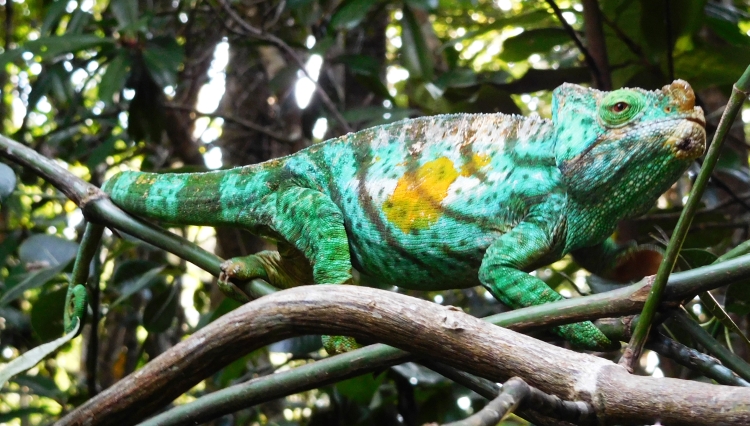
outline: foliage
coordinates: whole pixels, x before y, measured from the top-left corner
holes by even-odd
[[[120,169],[215,168],[218,152],[226,166],[264,160],[349,131],[413,116],[458,112],[550,113],[549,91],[563,82],[591,83],[592,67],[546,1],[503,0],[326,0],[146,2],[132,0],[12,2],[3,3],[5,28],[0,63],[0,131],[63,163],[75,174],[97,184]],[[130,236],[106,233],[100,259],[90,267],[102,291],[92,303],[100,319],[93,334],[89,322],[82,335],[25,374],[16,376],[0,392],[0,422],[47,423],[114,383],[199,328],[238,305],[218,295],[213,277]],[[599,2],[608,69],[595,71],[610,77],[612,86],[659,87],[678,77],[689,81],[698,92],[713,131],[732,84],[750,62],[750,7],[703,1],[612,0]],[[82,231],[81,213],[57,191],[26,169],[0,167],[1,217],[0,256],[0,363],[61,336],[64,290]],[[242,410],[225,421],[235,424],[416,424],[457,420],[485,404],[480,396],[414,363]],[[747,187],[750,182],[744,136],[741,131],[730,140],[688,236],[679,266],[684,269],[704,266],[747,236]],[[302,364],[320,356],[318,340],[293,339],[243,357],[177,400],[183,402],[236,382]],[[619,238],[661,244],[674,227],[690,179],[684,179],[659,202],[659,210],[619,227]],[[262,242],[191,226],[177,231],[195,242],[234,256],[261,246]],[[478,317],[504,309],[480,289],[421,294],[437,302],[458,306]],[[566,259],[536,273],[551,285],[571,294],[602,284],[594,279],[587,282],[579,267]],[[746,334],[750,301],[747,286],[740,282],[715,294]],[[687,306],[710,331],[747,360],[749,349],[698,301]],[[562,15],[587,46],[596,37],[585,21],[581,1],[559,1]],[[298,105],[304,86],[300,64],[312,64],[316,54],[323,63],[319,71],[308,65],[321,90],[304,109]],[[699,375],[661,357],[659,371],[668,376],[701,379]],[[678,340],[691,345],[691,339],[676,332]]]

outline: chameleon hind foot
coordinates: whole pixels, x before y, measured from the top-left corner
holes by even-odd
[[[249,281],[255,279],[261,279],[278,288],[288,288],[300,285],[312,283],[312,271],[307,261],[302,256],[295,253],[281,254],[277,251],[263,251],[256,254],[228,259],[220,265],[221,272],[219,276],[218,285],[222,292],[227,296],[244,303],[249,300],[246,294],[237,286],[231,283],[229,279],[235,279],[241,281]]]

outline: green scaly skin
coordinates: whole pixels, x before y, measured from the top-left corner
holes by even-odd
[[[312,283],[349,283],[352,267],[385,283],[418,290],[440,290],[484,285],[501,302],[515,308],[561,300],[561,296],[528,272],[571,253],[594,272],[606,271],[618,265],[628,250],[621,250],[609,238],[619,220],[644,213],[705,149],[704,112],[695,106],[693,92],[688,83],[678,80],[656,92],[630,88],[607,93],[566,83],[554,91],[553,120],[497,114],[461,114],[416,118],[352,133],[310,147],[295,154],[256,165],[205,173],[165,174],[122,172],[103,186],[117,205],[135,214],[171,223],[239,227],[278,242],[279,251],[232,259],[222,265],[225,276],[243,279],[261,278],[280,288]],[[612,344],[590,321],[556,327],[555,331],[579,347],[594,349],[608,347]]]

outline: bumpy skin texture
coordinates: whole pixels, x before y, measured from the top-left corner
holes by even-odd
[[[116,204],[132,213],[172,223],[240,227],[278,242],[279,250],[230,260],[223,265],[225,274],[242,279],[261,278],[280,288],[311,283],[349,283],[352,267],[385,283],[418,290],[438,290],[483,285],[502,302],[514,308],[560,300],[561,296],[528,272],[571,253],[589,269],[599,274],[613,268],[633,250],[622,250],[608,239],[619,220],[645,212],[706,148],[703,111],[694,106],[694,94],[688,83],[678,80],[656,92],[630,88],[607,93],[566,83],[554,91],[553,120],[496,114],[459,114],[417,118],[372,128],[317,144],[288,157],[224,171],[185,174],[125,172],[113,177],[104,187]],[[600,348],[611,344],[590,321],[557,327],[555,331],[579,347]]]

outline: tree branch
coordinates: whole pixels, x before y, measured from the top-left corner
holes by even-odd
[[[513,376],[519,376],[541,391],[567,400],[588,402],[593,405],[599,424],[641,424],[659,421],[663,423],[707,425],[721,424],[738,425],[750,423],[750,389],[671,379],[629,375],[624,368],[595,356],[573,352],[500,327],[496,327],[453,308],[391,292],[364,287],[319,285],[300,287],[279,292],[246,304],[213,322],[60,420],[59,425],[132,424],[159,409],[206,377],[244,354],[278,340],[300,335],[326,333],[352,336],[362,339],[378,339],[420,356],[431,358],[495,381],[503,381]]]

